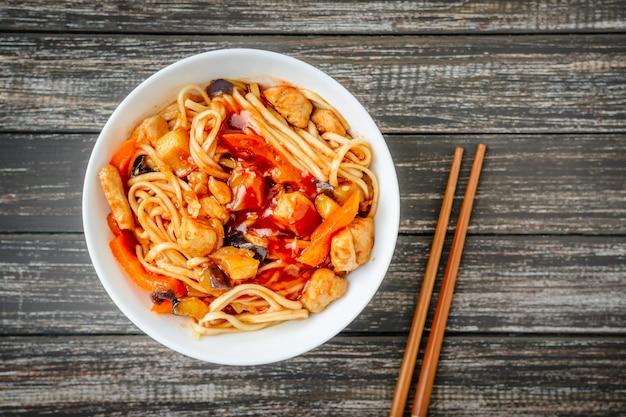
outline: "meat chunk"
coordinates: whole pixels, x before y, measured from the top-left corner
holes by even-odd
[[[330,132],[338,134],[343,136],[346,134],[346,130],[339,119],[334,112],[328,109],[316,108],[311,115],[311,119],[315,124],[318,130],[322,133]]]
[[[154,142],[159,138],[168,133],[169,129],[167,122],[161,115],[155,115],[145,119],[136,127],[131,136],[139,143],[143,143],[147,142],[154,145]]]
[[[357,217],[347,226],[353,237],[357,263],[360,265],[368,261],[370,257],[374,242],[374,223],[372,218],[363,218]]]
[[[218,220],[223,224],[227,223],[230,217],[230,212],[226,206],[220,204],[214,196],[204,196],[199,199],[200,204],[201,208],[200,207],[199,215],[206,217],[214,218]]]
[[[335,274],[332,270],[326,268],[322,268],[315,271],[306,285],[300,300],[307,310],[311,312],[319,312],[323,310],[333,301],[341,297],[346,292],[348,284],[347,280]]]
[[[218,242],[218,233],[209,223],[186,216],[182,218],[181,224],[180,235],[177,240],[184,253],[191,257],[199,257],[209,255],[214,249]]]
[[[363,218],[357,217],[347,226],[336,233],[332,238],[330,252],[331,262],[337,272],[350,272],[369,260],[374,241],[374,224],[372,218]]]
[[[346,227],[335,233],[331,241],[330,254],[332,264],[337,272],[349,272],[357,268],[359,265],[356,258],[356,251],[353,237],[349,229]]]
[[[120,229],[132,229],[134,226],[134,220],[132,212],[126,196],[123,183],[118,169],[114,166],[109,164],[103,167],[99,173],[99,179],[107,201],[112,212],[114,218]]]
[[[260,208],[263,206],[265,199],[265,181],[263,175],[259,169],[253,165],[245,165],[238,163],[232,171],[228,184],[231,189],[232,201],[227,205],[232,211],[236,211]]]
[[[287,193],[281,193],[277,199],[276,203],[272,210],[272,217],[276,224],[285,230],[291,231],[297,235],[302,237],[310,235],[321,222],[321,218],[317,211],[313,202],[303,193],[298,191]]]
[[[287,86],[271,87],[263,91],[263,95],[282,116],[286,118],[288,122],[297,127],[302,128],[306,128],[308,124],[313,107],[312,103],[295,87]]]
[[[228,203],[232,200],[232,192],[230,188],[226,183],[216,179],[215,177],[211,176],[208,181],[208,185],[209,189],[212,194],[220,204],[224,205]]]

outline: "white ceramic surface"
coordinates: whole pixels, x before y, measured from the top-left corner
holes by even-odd
[[[245,49],[225,49],[198,54],[177,62],[152,75],[130,93],[113,113],[103,129],[95,145],[89,161],[84,184],[82,205],[84,229],[88,250],[101,283],[117,306],[138,328],[163,345],[188,356],[213,363],[233,365],[254,365],[275,362],[302,354],[324,343],[341,331],[361,313],[378,289],[385,275],[394,251],[399,223],[399,191],[394,165],[384,139],[369,114],[355,98],[335,80],[312,66],[294,58],[268,51]],[[375,156],[372,167],[380,182],[380,202],[375,219],[375,243],[370,261],[348,275],[349,288],[346,294],[323,311],[305,320],[289,322],[255,332],[210,336],[192,341],[188,318],[155,314],[150,311],[151,301],[148,293],[136,287],[126,276],[111,254],[108,244],[112,237],[105,220],[109,210],[96,174],[108,161],[115,150],[129,135],[136,124],[146,116],[156,113],[166,104],[175,100],[178,90],[186,84],[195,83],[204,86],[216,78],[259,80],[263,82],[281,80],[316,91],[340,111],[352,127],[352,133],[363,137],[372,144]]]

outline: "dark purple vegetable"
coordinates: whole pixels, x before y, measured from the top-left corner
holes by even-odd
[[[255,253],[254,258],[258,260],[262,263],[267,255],[267,249],[261,246],[256,245],[248,241],[243,234],[237,233],[225,237],[224,244],[226,246],[234,246],[234,247],[247,249],[252,251]]]
[[[132,177],[151,172],[155,170],[146,163],[146,155],[142,155],[137,157],[133,163],[131,171],[131,175]]]
[[[210,274],[211,284],[214,289],[227,289],[232,287],[229,277],[216,265],[211,264],[208,268],[209,276]]]
[[[204,288],[208,291],[215,290],[222,290],[231,288],[232,286],[231,282],[227,274],[222,271],[218,266],[212,263],[207,263],[209,264],[204,265],[200,273],[198,283]]]
[[[226,93],[231,95],[233,88],[233,84],[226,80],[222,79],[217,79],[212,81],[210,85],[206,89],[209,96],[213,97],[213,96]]]
[[[333,190],[334,192],[334,187],[328,183],[320,181],[316,181],[316,191],[319,193],[323,193],[332,196]]]
[[[165,301],[169,301],[173,303],[177,302],[177,298],[173,290],[169,289],[171,290],[156,291],[152,292],[151,295],[151,299],[153,303],[159,305]]]

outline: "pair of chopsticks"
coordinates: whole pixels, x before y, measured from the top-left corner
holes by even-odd
[[[426,347],[412,409],[412,417],[426,417],[447,320],[466,235],[467,229],[486,148],[485,144],[479,144],[477,149],[453,238],[431,329]],[[442,252],[463,154],[463,148],[457,146],[454,156],[427,264],[399,374],[390,412],[390,417],[402,417],[425,323]]]

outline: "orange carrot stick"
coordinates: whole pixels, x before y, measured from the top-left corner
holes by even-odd
[[[173,303],[171,301],[167,300],[161,300],[161,302],[159,303],[154,303],[151,308],[151,311],[156,313],[163,314],[172,314]]]
[[[343,205],[334,211],[315,229],[311,235],[311,243],[296,260],[304,264],[314,267],[323,262],[326,258],[329,252],[332,235],[339,230],[351,223],[358,213],[359,203],[359,192],[354,192],[348,198]]]
[[[156,274],[146,271],[141,263],[132,249],[134,245],[133,238],[127,232],[123,232],[110,241],[110,247],[114,256],[118,262],[124,269],[135,284],[139,287],[150,292],[168,290],[173,290],[176,297],[180,297],[186,294],[186,287],[180,280]]]
[[[130,166],[133,161],[132,160],[136,150],[136,143],[134,137],[124,142],[116,151],[113,155],[109,163],[117,168],[124,182],[128,179],[130,172]]]

